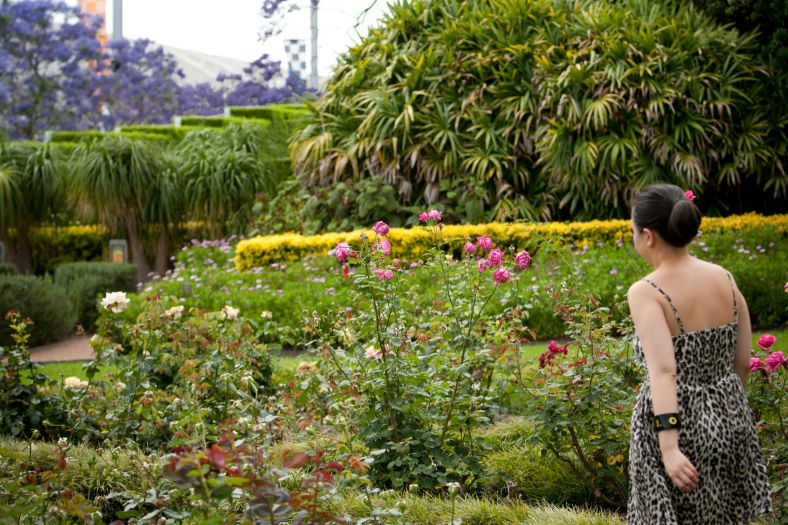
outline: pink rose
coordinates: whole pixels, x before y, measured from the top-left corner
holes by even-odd
[[[780,350],[772,353],[766,357],[765,362],[770,372],[772,372],[776,370],[783,364],[784,360],[783,354]]]
[[[391,280],[393,277],[393,272],[390,270],[379,269],[375,269],[374,271],[377,276],[379,280]]]
[[[429,211],[427,215],[428,219],[432,220],[436,222],[440,222],[441,220],[441,213],[437,210],[433,209]]]
[[[765,368],[763,363],[759,357],[754,357],[750,359],[750,372],[754,372],[757,370],[762,370]]]
[[[548,351],[554,354],[557,353],[561,353],[565,355],[569,354],[568,353],[568,345],[566,346],[559,346],[556,341],[551,341],[548,346]]]
[[[766,334],[761,335],[757,342],[757,345],[765,350],[769,350],[776,341],[776,337],[770,334],[766,333]]]
[[[364,356],[369,359],[381,359],[383,355],[381,351],[375,348],[373,347],[375,346],[369,346],[365,351]]]
[[[373,252],[381,251],[384,256],[390,256],[391,244],[387,239],[382,239],[379,241],[374,243],[372,247]]]
[[[419,221],[422,222],[426,222],[428,218],[428,213],[426,212],[422,212],[419,216]]]
[[[373,227],[373,231],[379,235],[385,236],[386,235],[390,232],[390,228],[386,223],[382,221],[378,221]]]
[[[478,262],[478,273],[482,273],[487,269],[489,265],[488,261],[484,259],[480,259]]]
[[[485,250],[490,250],[492,249],[493,243],[491,239],[487,236],[480,236],[482,237],[477,237],[477,245],[480,249]]]
[[[476,250],[476,246],[470,242],[466,242],[464,246],[464,251],[469,254],[473,254]]]
[[[691,202],[695,200],[696,197],[692,190],[687,189],[684,192],[685,197]]]
[[[526,251],[521,251],[515,256],[515,260],[521,270],[528,268],[530,266],[531,260],[530,254]]]
[[[500,248],[495,248],[488,253],[488,260],[491,266],[501,266],[504,254],[504,253]]]
[[[336,258],[341,262],[346,262],[348,258],[351,254],[351,250],[347,242],[341,242],[336,245],[335,252]]]
[[[506,268],[499,268],[493,272],[493,278],[495,282],[501,284],[506,282],[511,278],[510,274]]]

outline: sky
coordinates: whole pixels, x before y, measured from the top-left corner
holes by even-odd
[[[309,39],[310,29],[309,0],[290,0],[304,7],[300,10],[287,14],[282,32],[263,43],[258,39],[264,23],[261,11],[263,0],[123,0],[123,37],[130,39],[147,38],[163,45],[243,60],[248,63],[265,53],[285,64],[283,39],[303,39],[307,41],[307,62],[309,62]],[[387,10],[387,0],[321,0],[318,13],[318,72],[321,77],[329,76],[338,56],[368,31]],[[366,8],[371,8],[357,28],[353,29],[357,19]],[[111,7],[112,1],[108,0],[107,20],[110,32],[112,16]]]

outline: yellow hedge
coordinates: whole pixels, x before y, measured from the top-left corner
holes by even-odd
[[[596,221],[565,223],[493,223],[477,225],[446,225],[443,229],[443,236],[452,248],[459,248],[467,237],[471,239],[484,235],[491,237],[498,246],[528,247],[529,241],[539,237],[554,239],[564,243],[577,245],[603,243],[614,243],[619,240],[629,242],[631,231],[629,220]],[[326,254],[341,241],[357,247],[361,233],[375,236],[371,229],[308,236],[292,233],[256,237],[239,242],[236,248],[235,265],[240,272],[275,262],[296,261],[306,256]],[[784,235],[788,230],[788,215],[765,216],[751,213],[725,218],[704,218],[701,227],[702,232],[757,228],[769,225]],[[388,237],[393,245],[392,255],[400,258],[416,260],[429,250],[430,235],[425,227],[392,228]]]

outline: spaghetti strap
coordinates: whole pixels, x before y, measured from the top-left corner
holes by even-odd
[[[679,328],[681,336],[686,333],[684,327],[682,320],[680,317],[678,312],[669,295],[665,292],[653,282],[651,280],[644,278],[642,280],[648,283],[658,291],[666,300],[671,308],[673,312]]]
[[[726,272],[730,283],[732,292],[733,300],[733,304],[734,322],[738,322],[738,310],[735,291],[734,282],[732,276],[729,272]]]

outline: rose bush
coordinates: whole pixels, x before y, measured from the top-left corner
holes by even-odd
[[[785,407],[788,360],[782,351],[776,349],[777,337],[767,333],[760,335],[750,361],[750,374],[748,384],[748,397],[757,426],[762,453],[766,459],[772,485],[772,493],[777,514],[784,517],[788,515],[788,443],[786,439],[788,428],[788,411]]]
[[[508,258],[502,248],[493,248],[492,238],[480,238],[471,250],[467,239],[464,259],[455,262],[443,249],[441,214],[435,209],[419,215],[433,241],[433,248],[417,271],[439,287],[433,287],[425,301],[419,290],[403,285],[409,267],[373,247],[387,241],[388,226],[379,222],[373,227],[374,239],[362,234],[355,248],[341,241],[333,254],[345,267],[352,267],[356,295],[349,310],[326,316],[314,315],[308,319],[309,331],[315,333],[314,346],[322,358],[319,367],[327,376],[334,402],[331,415],[334,421],[341,419],[350,431],[350,439],[358,441],[374,458],[369,474],[377,484],[393,487],[415,486],[432,491],[453,482],[467,490],[473,487],[481,474],[480,459],[484,447],[477,430],[488,424],[496,404],[493,385],[504,352],[494,351],[491,338],[500,323],[488,309],[510,279],[520,280],[524,274],[511,275],[507,268]]]

